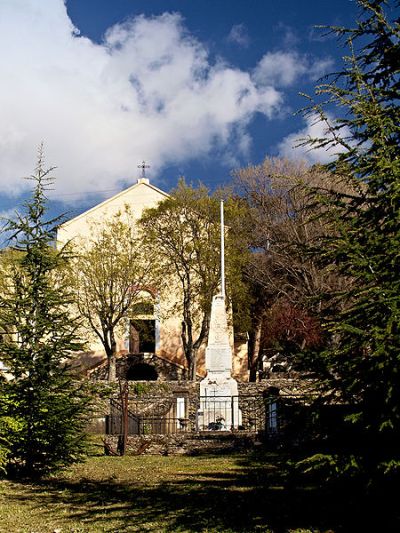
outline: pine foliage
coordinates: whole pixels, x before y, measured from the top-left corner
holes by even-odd
[[[78,460],[83,450],[84,443],[83,432],[86,399],[80,386],[74,379],[69,362],[74,353],[82,348],[77,335],[78,322],[67,310],[72,298],[63,278],[63,268],[68,258],[67,250],[55,251],[54,246],[55,234],[59,219],[47,219],[46,192],[52,182],[51,169],[45,170],[43,166],[43,155],[40,149],[37,167],[32,179],[34,186],[32,196],[24,205],[24,214],[18,214],[15,220],[9,220],[5,230],[12,233],[11,242],[13,250],[3,252],[3,285],[0,297],[0,329],[2,333],[0,347],[0,358],[8,369],[9,379],[0,382],[0,394],[7,418],[15,422],[16,436],[11,442],[7,462],[7,470],[30,477],[40,476]]]
[[[361,458],[360,467],[371,473],[394,471],[400,457],[397,443],[400,436],[400,253],[400,19],[395,17],[399,2],[360,0],[361,16],[355,28],[331,28],[344,41],[349,51],[342,71],[317,88],[317,94],[323,101],[310,107],[307,111],[326,123],[327,137],[310,141],[316,147],[326,147],[338,153],[328,169],[350,184],[355,194],[323,194],[327,215],[334,231],[317,253],[325,266],[330,264],[353,280],[351,289],[339,295],[342,302],[342,311],[327,324],[334,341],[330,349],[322,354],[323,366],[328,376],[325,386],[351,408],[351,413],[346,419],[358,432],[358,439],[353,440],[354,453]],[[333,104],[342,117],[335,120],[330,120],[327,109],[330,113]],[[314,191],[318,200],[322,198],[318,191]]]

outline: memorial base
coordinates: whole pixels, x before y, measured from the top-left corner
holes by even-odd
[[[236,380],[226,374],[210,373],[200,383],[200,408],[198,414],[198,426],[199,430],[219,430],[223,431],[237,429],[241,426],[242,422],[241,410],[239,409],[238,386]]]

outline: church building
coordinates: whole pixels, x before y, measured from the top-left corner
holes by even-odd
[[[134,320],[126,319],[126,333],[117,340],[118,351],[117,368],[117,377],[133,380],[177,380],[184,379],[186,372],[185,360],[181,340],[181,319],[178,312],[172,313],[163,312],[167,307],[172,309],[176,294],[154,294],[154,290],[144,288],[141,294],[144,298],[134,307]],[[89,238],[93,227],[99,226],[110,220],[119,212],[123,211],[125,206],[129,206],[134,221],[140,219],[145,209],[156,207],[158,203],[169,197],[167,193],[152,185],[147,177],[143,176],[133,185],[61,225],[57,237],[58,244]],[[89,349],[81,355],[80,364],[87,373],[101,378],[105,377],[107,368],[105,351],[101,343],[93,337],[88,340]],[[233,330],[231,327],[230,337],[233,350],[233,376],[240,381],[248,381],[248,366],[247,343],[244,339],[234,342]],[[205,375],[204,346],[200,353],[197,372],[199,379]],[[210,295],[210,302],[214,295]]]

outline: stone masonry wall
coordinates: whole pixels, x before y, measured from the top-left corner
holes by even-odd
[[[156,381],[154,382],[129,382],[129,407],[131,411],[140,414],[144,411],[161,415],[168,410],[168,405],[173,405],[178,397],[185,397],[186,409],[187,431],[195,432],[197,428],[196,423],[199,406],[199,382],[181,381],[167,382]],[[278,392],[282,395],[297,395],[304,394],[311,384],[305,380],[279,378],[275,378],[256,383],[239,383],[239,407],[242,413],[242,420],[241,429],[245,431],[262,431],[265,427],[265,414],[266,398],[270,395],[270,391]],[[95,389],[92,422],[88,428],[89,432],[105,434],[106,430],[106,416],[110,414],[110,398],[119,399],[119,384],[97,381],[94,385]],[[172,409],[169,415],[174,416]]]
[[[126,454],[131,455],[195,455],[211,453],[229,453],[241,451],[249,451],[258,447],[263,443],[262,438],[259,434],[247,432],[198,432],[196,433],[183,433],[168,435],[147,435],[129,436],[127,441],[126,450]],[[115,436],[108,435],[105,439],[107,453],[118,454],[119,438]]]

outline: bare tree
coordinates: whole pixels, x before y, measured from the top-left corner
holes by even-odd
[[[175,311],[181,313],[182,320],[181,338],[190,378],[195,380],[198,351],[208,334],[212,295],[217,294],[220,283],[220,243],[219,202],[217,198],[210,198],[205,187],[194,188],[186,185],[182,179],[171,197],[161,202],[157,208],[147,210],[141,220],[144,241],[148,250],[157,249],[158,253],[157,263],[161,274],[159,283],[164,286],[177,287],[177,297]],[[234,300],[240,292],[245,290],[241,277],[241,266],[246,259],[246,250],[241,249],[239,241],[234,238],[234,232],[227,232],[226,243],[227,250],[226,257],[227,283],[228,296]],[[235,210],[233,200],[227,207],[227,221]]]
[[[152,274],[151,257],[149,253],[144,257],[134,218],[127,206],[124,211],[120,212],[99,227],[93,225],[91,236],[87,239],[81,239],[75,246],[75,258],[72,269],[72,281],[75,288],[77,306],[88,327],[100,339],[108,359],[108,380],[116,380],[117,333],[123,329],[127,315],[134,305],[140,300],[143,289],[151,285]]]
[[[324,294],[341,291],[351,280],[339,275],[333,266],[322,267],[316,255],[309,252],[318,248],[322,240],[337,230],[322,217],[325,208],[323,199],[328,190],[345,192],[346,186],[340,177],[329,173],[318,166],[311,167],[304,163],[275,158],[266,160],[260,165],[246,167],[235,172],[236,184],[241,194],[247,200],[251,214],[251,244],[254,251],[248,274],[256,294],[253,315],[253,330],[251,334],[250,356],[254,379],[254,369],[257,364],[259,339],[265,336],[261,332],[270,308],[275,305],[275,311],[288,309],[297,310],[298,317],[303,317],[306,309],[309,317],[303,324],[315,323],[310,318],[328,310],[324,308]],[[308,194],[312,190],[319,190],[318,203],[314,195]],[[311,338],[310,334],[304,329],[304,338]],[[335,302],[331,299],[330,306]]]

